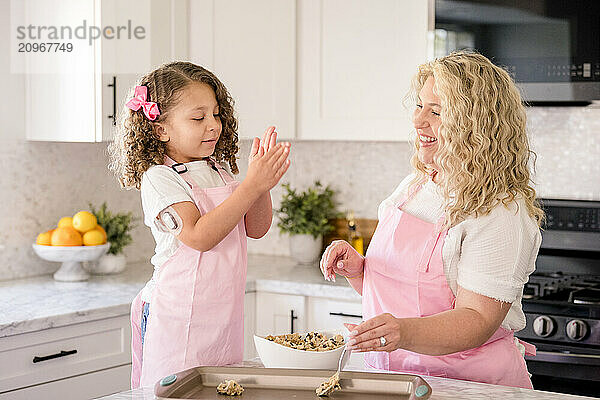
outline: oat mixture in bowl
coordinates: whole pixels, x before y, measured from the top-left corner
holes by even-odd
[[[345,345],[345,341],[342,335],[338,334],[330,338],[329,339],[325,333],[310,332],[304,335],[298,333],[274,336],[270,335],[266,336],[265,339],[297,350],[314,351],[327,351],[336,349]]]

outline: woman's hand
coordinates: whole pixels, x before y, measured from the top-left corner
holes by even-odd
[[[402,331],[401,320],[388,313],[384,313],[376,316],[358,325],[352,324],[344,324],[350,332],[350,339],[348,343],[348,348],[355,352],[383,351],[387,352],[391,352],[400,348],[402,343],[401,338]],[[381,343],[381,337],[385,337],[385,347]]]
[[[336,273],[348,278],[354,278],[362,275],[364,266],[364,257],[357,252],[348,242],[341,240],[335,240],[326,249],[321,258],[320,265],[321,270],[326,280],[333,280],[335,283],[335,275]]]
[[[249,165],[246,177],[243,182],[252,190],[256,190],[261,193],[267,192],[275,186],[289,167],[291,161],[288,159],[290,143],[282,143],[276,144],[276,140],[277,134],[274,127],[270,126],[265,132],[262,143],[259,138],[254,138],[249,158]]]

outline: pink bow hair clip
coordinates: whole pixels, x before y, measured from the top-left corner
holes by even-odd
[[[130,110],[136,111],[142,108],[145,115],[151,121],[155,120],[160,113],[157,104],[154,102],[147,101],[147,86],[136,86],[134,92],[134,97],[127,102],[126,105]]]

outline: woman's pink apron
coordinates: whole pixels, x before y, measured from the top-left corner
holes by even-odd
[[[442,250],[447,231],[441,229],[441,225],[429,223],[402,211],[403,205],[414,196],[421,186],[406,198],[384,211],[368,249],[365,261],[363,288],[363,315],[366,320],[383,313],[389,313],[399,318],[428,316],[446,311],[454,308],[455,297],[448,285],[443,266]],[[442,356],[424,355],[401,349],[391,352],[370,352],[365,354],[365,364],[370,368],[444,377],[526,388],[532,388],[524,359],[514,341],[513,332],[500,327],[487,342],[477,348]],[[535,346],[522,342],[529,353],[535,351]]]
[[[168,261],[162,265],[151,296],[150,309],[144,341],[139,386],[148,386],[168,375],[192,367],[202,365],[225,365],[241,362],[243,357],[243,310],[247,264],[247,245],[244,218],[237,225],[222,241],[209,251],[201,252],[182,244]],[[194,201],[202,216],[211,211],[229,197],[239,184],[218,164],[208,160],[226,182],[225,186],[201,189],[192,180],[184,164],[175,164],[173,160],[166,158],[165,163],[179,173],[192,189]],[[131,344],[138,346],[134,351],[133,360],[139,359],[141,343],[135,343]],[[141,302],[136,298],[133,305],[140,303],[136,312],[139,321],[141,313]],[[132,386],[136,370],[134,365],[132,371]],[[132,333],[136,335],[137,326]]]

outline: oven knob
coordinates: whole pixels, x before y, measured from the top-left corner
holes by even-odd
[[[566,330],[567,335],[571,340],[579,341],[586,337],[588,330],[588,326],[584,321],[580,320],[572,320],[567,323]]]
[[[555,329],[555,325],[554,320],[547,316],[539,316],[534,320],[533,325],[533,329],[535,334],[541,337],[548,337],[553,333]]]

